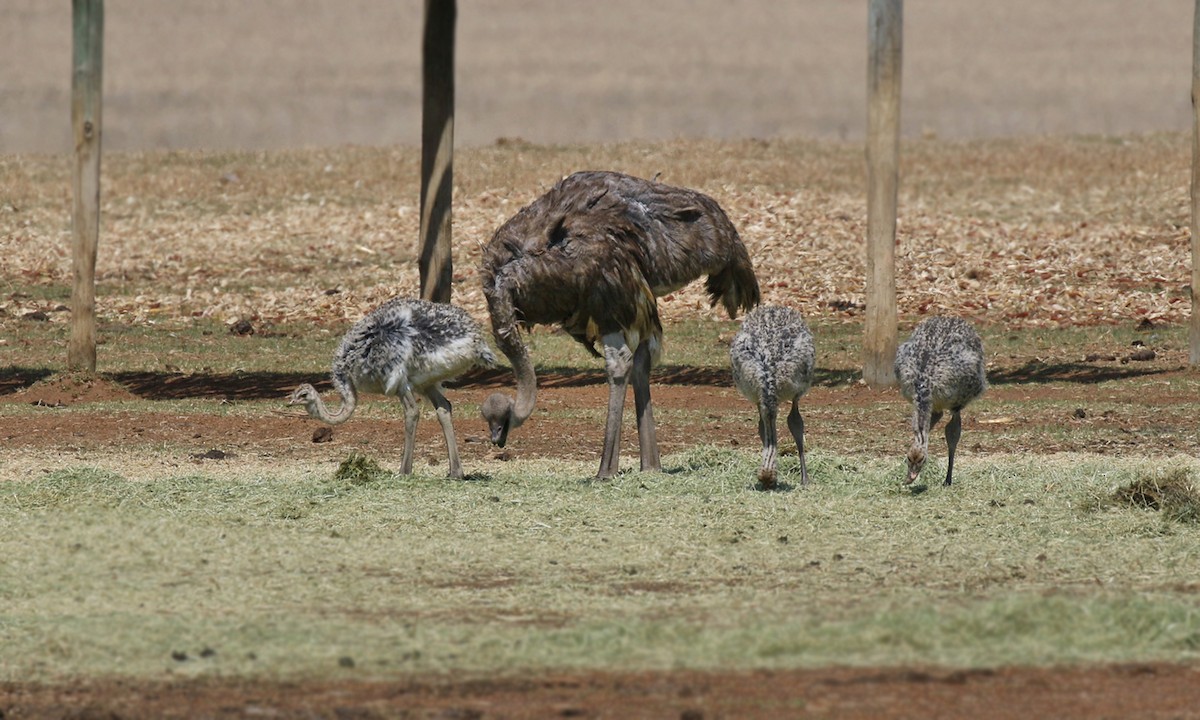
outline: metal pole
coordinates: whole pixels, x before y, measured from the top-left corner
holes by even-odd
[[[426,0],[423,52],[423,101],[420,234],[419,263],[422,298],[448,303],[451,298],[452,268],[451,235],[451,206],[453,182],[454,68],[456,0]]]

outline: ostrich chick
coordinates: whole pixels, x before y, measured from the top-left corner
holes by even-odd
[[[763,490],[776,487],[777,432],[776,425],[779,403],[791,400],[791,410],[787,417],[787,425],[796,442],[800,463],[802,485],[808,484],[804,442],[804,424],[797,403],[811,386],[815,353],[811,332],[799,312],[790,308],[774,306],[760,306],[747,315],[731,344],[730,357],[734,382],[741,394],[757,406],[759,411],[759,435],[763,445],[762,464],[758,476]]]
[[[948,409],[952,416],[945,429],[948,452],[947,472],[943,485],[951,485],[956,448],[961,435],[961,410],[984,392],[987,386],[982,341],[973,326],[963,319],[952,317],[932,317],[920,323],[914,330],[909,339],[898,348],[894,368],[903,396],[914,403],[912,422],[914,439],[907,456],[908,473],[906,483],[912,483],[917,479],[927,459],[929,432],[938,422]]]
[[[451,404],[442,393],[441,383],[455,378],[474,367],[495,365],[496,357],[484,339],[480,326],[460,307],[415,299],[394,298],[369,313],[346,333],[334,355],[331,381],[343,400],[337,411],[330,411],[312,384],[303,384],[292,393],[288,404],[303,404],[310,415],[330,424],[339,424],[349,419],[355,410],[359,392],[399,396],[405,413],[405,439],[402,474],[411,474],[419,411],[417,395],[424,395],[434,406],[447,444],[449,459],[449,477],[463,477],[452,423]]]

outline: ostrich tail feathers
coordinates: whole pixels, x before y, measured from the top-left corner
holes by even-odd
[[[740,311],[748,311],[759,305],[761,298],[759,285],[747,252],[744,246],[739,241],[731,262],[717,272],[710,275],[706,282],[706,289],[710,297],[710,305],[714,307],[720,302],[730,317],[735,318]]]

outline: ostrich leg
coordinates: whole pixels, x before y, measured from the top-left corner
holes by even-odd
[[[420,411],[418,401],[410,389],[406,388],[399,393],[404,408],[405,420],[404,450],[401,474],[408,475],[412,473],[413,457],[415,448],[416,432]]]
[[[954,460],[957,445],[961,435],[961,416],[959,410],[952,410],[952,417],[945,429],[945,436],[948,448],[947,474],[943,484],[947,486],[951,485]]]
[[[649,387],[650,359],[649,342],[643,341],[635,352],[633,358],[632,380],[639,437],[641,467],[641,471],[660,471],[661,467]]]
[[[617,332],[608,334],[602,337],[609,385],[609,402],[605,429],[604,442],[597,479],[608,479],[616,474],[619,464],[620,436],[626,392],[634,357],[624,339],[623,333]]]
[[[758,476],[763,489],[772,489],[776,487],[777,474],[775,469],[778,451],[777,428],[777,407],[775,401],[765,400],[760,402],[760,410],[759,433],[763,444],[762,463]]]
[[[456,439],[452,419],[452,405],[440,391],[438,387],[430,387],[426,392],[427,397],[435,408],[438,420],[441,425],[448,449],[449,465],[449,477],[462,479],[463,473],[457,448]]]
[[[801,484],[806,486],[809,482],[806,464],[806,458],[804,444],[804,422],[798,407],[798,398],[794,398],[792,402],[792,407],[787,417],[787,421],[788,427],[796,442],[798,455],[800,460],[801,474]]]

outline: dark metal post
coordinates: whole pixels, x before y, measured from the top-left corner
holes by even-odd
[[[439,302],[449,302],[451,298],[452,268],[451,237],[451,207],[453,183],[454,72],[456,0],[426,0],[423,51],[423,97],[420,240],[419,260],[421,297]]]

